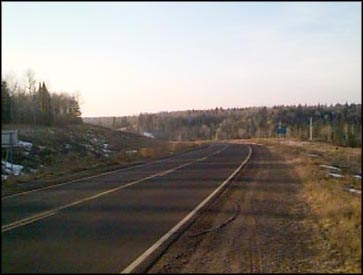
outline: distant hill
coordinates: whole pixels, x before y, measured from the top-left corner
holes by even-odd
[[[344,146],[361,147],[362,140],[361,104],[337,104],[335,105],[302,105],[263,107],[233,108],[226,109],[218,108],[207,110],[192,110],[172,112],[148,113],[143,113],[137,116],[105,117],[83,117],[84,122],[116,129],[121,128],[125,131],[137,133],[147,132],[158,138],[175,141],[214,140],[260,137],[275,137],[279,136],[278,128],[286,129],[286,137],[292,137],[304,140],[309,139],[309,131],[310,117],[313,122],[313,140],[322,141]]]

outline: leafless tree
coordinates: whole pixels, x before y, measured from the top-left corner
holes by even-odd
[[[26,72],[25,83],[25,89],[30,96],[31,96],[32,102],[33,124],[35,125],[37,123],[36,118],[36,83],[35,74],[32,69],[28,69]]]

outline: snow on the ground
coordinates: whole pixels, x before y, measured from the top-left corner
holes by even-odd
[[[362,179],[361,175],[354,175],[353,177],[358,179]]]
[[[109,155],[111,152],[111,150],[104,149],[102,150],[105,157],[109,157]]]
[[[288,140],[286,141],[280,141],[280,143],[281,143],[294,146],[303,146],[309,143],[304,141],[300,142]]]
[[[348,188],[348,191],[352,193],[361,194],[361,190],[359,190],[352,188]]]
[[[329,173],[330,176],[337,178],[343,178],[344,176],[340,174],[334,173]]]
[[[46,146],[38,145],[38,148],[40,151],[44,151],[47,147]]]
[[[312,157],[321,157],[319,155],[307,153],[306,155]]]
[[[35,173],[39,170],[35,169],[29,168],[29,170],[31,173]]]
[[[4,161],[2,161],[2,166],[6,167],[5,168],[5,173],[8,174],[12,174],[16,176],[20,175],[22,170],[24,167],[21,165],[12,164],[8,162]]]
[[[108,149],[109,144],[105,143],[103,145],[103,149],[102,150],[105,157],[109,157],[109,155],[111,152],[112,151]]]
[[[139,151],[135,150],[127,150],[125,153],[129,155],[135,154]]]
[[[320,167],[329,169],[338,171],[342,171],[341,170],[340,168],[328,165],[320,165]]]
[[[93,146],[89,144],[81,144],[81,146],[85,147],[87,149],[92,150],[93,148]]]
[[[28,142],[19,140],[17,144],[19,147],[22,147],[26,149],[26,150],[30,150],[33,145],[31,142]]]
[[[109,144],[105,143],[104,145],[103,143],[103,149],[101,150],[105,151],[109,151],[110,153],[110,149],[107,148],[109,148]]]
[[[143,132],[143,134],[145,137],[154,138],[155,138],[153,134],[148,132]]]

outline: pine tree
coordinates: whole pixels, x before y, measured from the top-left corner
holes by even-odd
[[[11,104],[12,104],[10,95],[10,91],[5,81],[2,81],[1,84],[1,97],[2,101],[1,105],[2,111],[2,123],[10,123],[11,121]]]
[[[37,96],[38,108],[38,114],[40,124],[47,125],[51,125],[53,121],[52,117],[52,113],[51,98],[46,86],[44,82],[40,86],[39,84],[39,88]]]

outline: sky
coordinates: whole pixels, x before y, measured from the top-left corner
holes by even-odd
[[[361,45],[361,2],[2,2],[2,78],[23,81],[27,70],[33,70],[36,80],[45,81],[51,92],[80,93],[82,116],[118,116],[165,111],[237,107],[311,104],[361,103]]]

